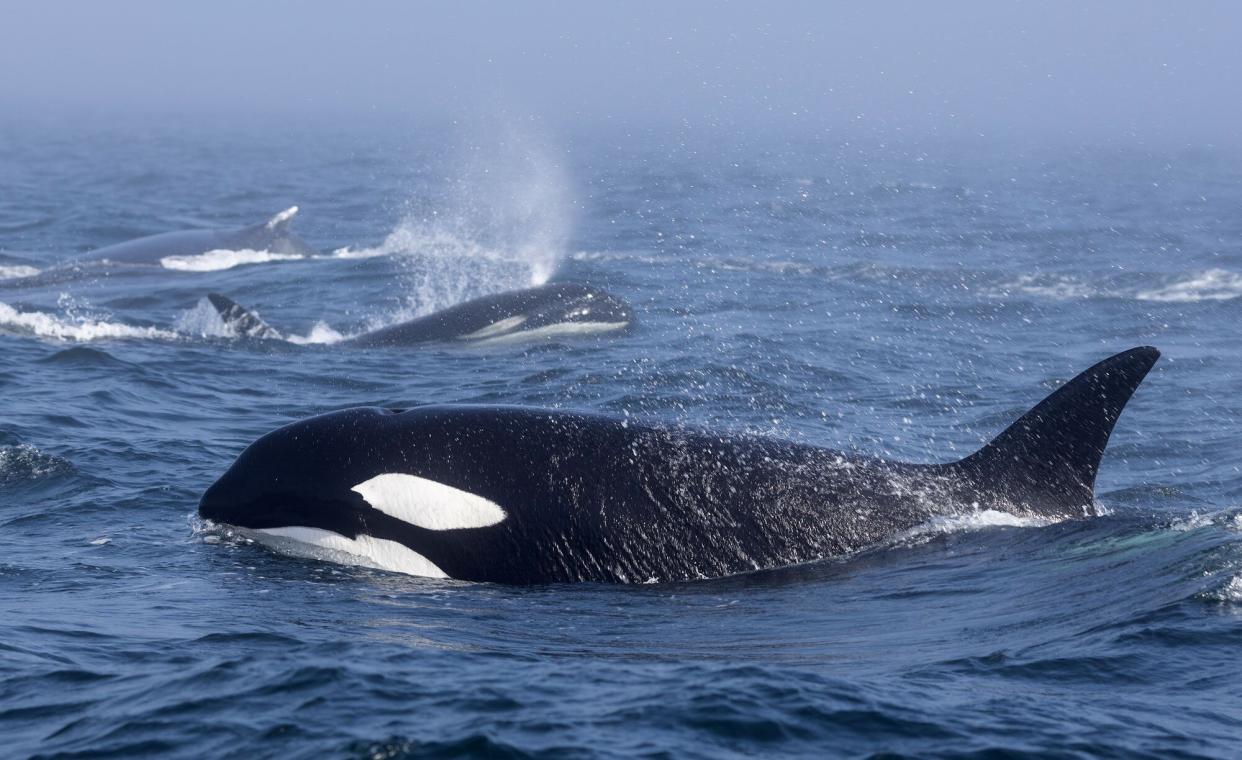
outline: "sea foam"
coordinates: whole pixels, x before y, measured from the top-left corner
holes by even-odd
[[[39,274],[41,270],[32,266],[22,265],[8,265],[0,264],[0,280],[9,279],[15,279],[33,276]]]
[[[226,270],[243,265],[283,261],[299,260],[305,257],[300,254],[286,254],[274,253],[264,250],[242,249],[238,250],[216,249],[201,254],[182,256],[170,256],[160,259],[161,265],[167,269],[186,272],[210,272]]]
[[[4,302],[0,302],[0,328],[14,332],[59,340],[81,342],[103,339],[160,339],[167,340],[179,338],[179,334],[173,331],[152,327],[136,326],[79,316],[58,316],[37,311],[21,312]]]

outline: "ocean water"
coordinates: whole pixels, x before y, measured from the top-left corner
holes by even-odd
[[[1223,149],[949,143],[897,146],[826,136],[754,141],[619,132],[576,137],[510,129],[464,136],[451,130],[156,125],[8,124],[0,129],[0,729],[6,756],[460,757],[997,756],[1236,757],[1242,721],[1242,157]],[[252,439],[288,421],[341,407],[455,402],[529,404],[750,432],[916,461],[946,461],[970,452],[1070,376],[1108,354],[1146,343],[1165,353],[1118,423],[1096,487],[1105,517],[1043,525],[992,513],[941,521],[839,561],[680,585],[510,587],[429,580],[290,557],[204,531],[193,517],[199,495]],[[639,320],[628,334],[480,347],[350,350],[333,341],[470,297],[552,279],[592,283],[631,300]],[[297,231],[324,255],[284,260],[263,251],[226,251],[151,268],[75,263],[81,252],[162,230],[254,223],[298,204]],[[255,308],[291,341],[236,341],[205,315],[198,299],[212,290]]]

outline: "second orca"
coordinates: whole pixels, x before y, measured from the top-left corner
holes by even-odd
[[[602,290],[572,283],[556,283],[476,298],[428,315],[343,340],[339,344],[360,347],[393,347],[440,341],[483,343],[614,331],[627,328],[633,320],[632,311],[626,302]],[[240,337],[279,339],[282,335],[256,315],[225,296],[212,292],[206,299],[233,335]]]

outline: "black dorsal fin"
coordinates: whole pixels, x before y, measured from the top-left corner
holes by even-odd
[[[979,491],[1019,507],[1050,516],[1092,513],[1094,486],[1099,464],[1111,433],[1125,405],[1161,354],[1153,347],[1138,347],[1113,356],[1087,369],[1047,397],[980,450],[949,467],[959,470]]]
[[[228,298],[218,293],[209,293],[206,297],[207,301],[216,312],[226,327],[237,337],[264,339],[282,339],[280,333],[266,323],[257,315]]]

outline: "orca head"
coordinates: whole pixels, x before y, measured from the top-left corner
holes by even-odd
[[[486,528],[504,523],[509,514],[497,502],[437,479],[436,473],[418,469],[407,457],[412,450],[401,442],[401,431],[417,427],[406,411],[371,407],[344,410],[296,422],[267,434],[246,448],[232,465],[203,495],[198,508],[199,516],[214,523],[242,529],[243,535],[295,554],[305,553],[308,544],[316,557],[325,552],[363,558],[370,565],[408,574],[432,577],[449,577],[442,567],[445,532]]]
[[[587,327],[602,330],[627,328],[633,321],[633,312],[625,301],[602,290],[580,286],[564,286],[554,292],[554,297],[538,305],[527,314],[520,328],[525,331],[562,325]]]
[[[376,427],[374,422],[393,411],[371,408],[346,410],[296,422],[266,434],[247,447],[232,464],[202,495],[198,510],[200,516],[215,523],[251,530],[297,527],[320,529],[354,539],[365,522],[366,501],[350,487],[368,479],[368,469],[363,466],[366,432]]]

